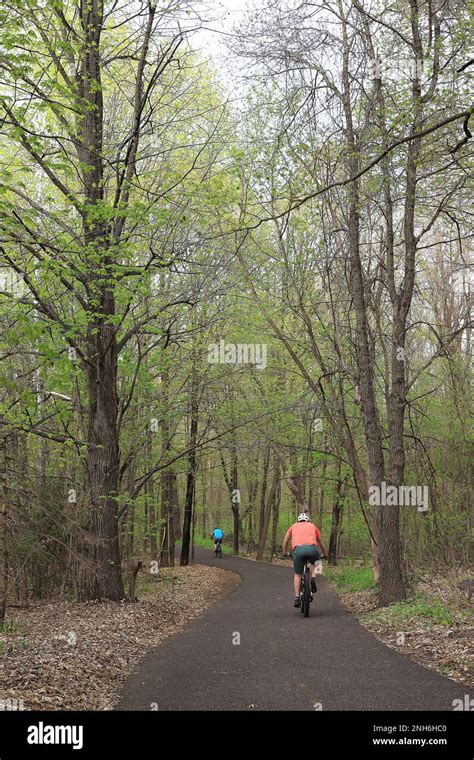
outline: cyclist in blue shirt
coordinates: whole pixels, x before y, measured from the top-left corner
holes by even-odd
[[[222,542],[224,535],[223,531],[218,527],[215,527],[210,537],[214,542],[215,551],[217,550],[218,546]]]

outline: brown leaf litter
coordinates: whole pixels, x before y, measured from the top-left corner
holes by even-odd
[[[0,709],[17,703],[25,710],[110,710],[117,701],[121,686],[137,662],[150,650],[158,645],[167,637],[179,631],[238,583],[238,576],[225,570],[198,565],[185,567],[163,568],[158,575],[141,576],[138,588],[139,601],[135,603],[91,602],[77,603],[71,602],[47,603],[24,609],[10,609],[9,617],[13,620],[6,633],[0,634]]]

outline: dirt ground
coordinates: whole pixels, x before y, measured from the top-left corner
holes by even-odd
[[[221,569],[197,565],[188,567],[163,568],[158,575],[142,575],[138,587],[138,602],[117,604],[112,602],[62,603],[41,604],[27,609],[10,608],[7,632],[0,634],[0,709],[51,710],[109,710],[116,704],[121,685],[138,660],[169,636],[185,627],[188,622],[201,614],[214,602],[238,583],[238,576]]]

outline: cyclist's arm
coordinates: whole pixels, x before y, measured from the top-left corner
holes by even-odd
[[[283,545],[282,550],[283,548],[283,554],[287,553],[288,542],[289,543],[291,536],[291,528],[289,528],[286,533],[283,541]]]
[[[328,551],[324,542],[321,534],[319,534],[318,539],[318,543],[321,548],[324,555],[328,555]]]

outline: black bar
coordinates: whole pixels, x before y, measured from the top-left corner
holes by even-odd
[[[155,760],[162,753],[176,752],[177,756],[182,756],[183,751],[208,754],[217,740],[220,754],[238,755],[244,760],[252,756],[254,746],[247,737],[247,732],[268,748],[265,759],[277,753],[303,751],[305,755],[320,757],[322,751],[339,754],[343,752],[370,757],[396,757],[401,751],[407,758],[450,758],[472,760],[472,713],[467,710],[456,712],[266,712],[262,711],[228,712],[13,712],[0,712],[0,760],[16,760],[23,757],[91,758],[95,757],[132,758],[148,755]],[[68,740],[69,744],[46,744],[50,738]],[[44,740],[42,744],[28,743],[28,737],[33,740]],[[56,734],[55,726],[65,728]]]

